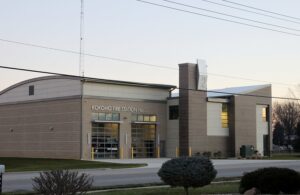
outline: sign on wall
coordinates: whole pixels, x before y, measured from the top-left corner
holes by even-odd
[[[92,108],[91,106],[92,111],[104,111],[121,112],[130,112],[137,113],[144,112],[144,110],[140,108],[128,106],[120,106],[104,105],[92,105]]]

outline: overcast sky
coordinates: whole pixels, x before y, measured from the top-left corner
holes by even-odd
[[[292,31],[259,24],[251,23],[257,25],[298,34],[299,36],[278,33],[227,22],[144,4],[133,0],[85,0],[85,16],[84,25],[85,37],[84,48],[85,52],[102,56],[124,59],[177,68],[179,63],[188,62],[195,63],[197,58],[207,60],[209,76],[208,85],[212,89],[244,85],[266,84],[264,82],[252,81],[215,76],[217,74],[261,80],[273,82],[274,95],[287,96],[287,88],[300,83],[300,20],[293,20],[299,23],[286,22],[210,4],[201,0],[173,0],[175,1],[251,19],[283,26],[290,28],[299,29],[299,31]],[[0,39],[5,39],[70,50],[79,51],[80,0],[0,0]],[[78,55],[8,43],[0,41],[0,66],[9,66],[78,75]],[[85,76],[108,79],[169,84],[178,85],[178,71],[174,70],[149,67],[135,64],[125,63],[86,56],[84,59],[85,63]],[[244,4],[300,18],[300,0],[231,0]],[[0,89],[22,80],[43,75],[0,69]],[[157,0],[148,0],[158,3],[205,14],[234,20],[242,22],[247,22],[198,10],[181,7]],[[211,0],[211,1],[234,6],[221,0]],[[288,85],[279,85],[275,83],[283,83]]]

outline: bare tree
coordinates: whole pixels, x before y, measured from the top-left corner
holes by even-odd
[[[275,122],[273,133],[273,144],[280,146],[283,146],[284,144],[284,129],[280,123],[279,122]]]
[[[40,194],[47,195],[69,195],[84,194],[89,190],[91,189],[93,181],[93,178],[86,174],[85,173],[79,174],[78,171],[60,170],[55,170],[51,171],[41,172],[39,177],[37,177],[33,178],[33,189]]]
[[[278,103],[278,102],[274,104],[273,109],[273,116],[276,122],[279,122],[280,124],[284,129],[288,138],[288,144],[291,145],[291,135],[295,134],[295,133],[297,126],[297,125],[300,121],[300,106],[298,102],[290,101],[286,101],[288,102]]]

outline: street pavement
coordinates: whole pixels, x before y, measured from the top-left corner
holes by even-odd
[[[160,182],[160,180],[157,173],[163,162],[169,159],[130,159],[128,160],[106,160],[104,161],[123,163],[146,163],[149,165],[146,167],[137,168],[121,169],[94,169],[80,170],[79,173],[86,173],[91,175],[94,179],[94,186],[100,187],[107,186],[119,185],[136,184],[153,183]],[[213,160],[214,165],[218,172],[217,177],[231,177],[242,176],[244,172],[248,172],[254,170],[258,168],[267,167],[285,167],[293,169],[300,171],[300,160]],[[26,191],[32,191],[32,183],[31,179],[39,175],[39,172],[22,172],[20,173],[5,173],[3,179],[3,192]]]

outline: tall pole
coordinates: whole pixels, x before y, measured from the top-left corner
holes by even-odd
[[[80,43],[79,60],[79,76],[85,77],[84,76],[84,0],[81,0],[81,4],[80,21]]]

